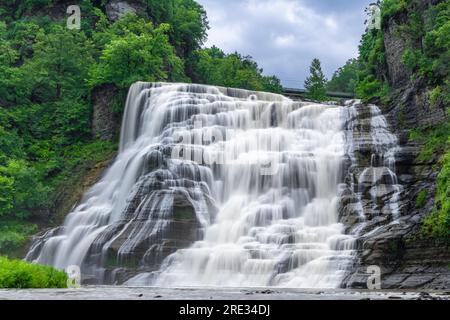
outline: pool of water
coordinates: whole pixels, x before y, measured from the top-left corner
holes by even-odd
[[[385,290],[374,291],[364,290],[348,290],[342,289],[332,290],[328,289],[322,290],[317,289],[311,290],[300,289],[258,288],[168,288],[146,287],[100,286],[86,286],[78,289],[16,289],[0,290],[0,300],[242,300],[356,300],[394,300],[437,299],[450,300],[450,292],[438,291],[431,291],[423,292],[419,291]]]

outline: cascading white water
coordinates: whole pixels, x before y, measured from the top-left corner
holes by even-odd
[[[222,121],[217,117],[207,125],[221,125],[233,130],[227,140],[219,144],[208,145],[205,149],[206,153],[221,152],[227,155],[223,171],[215,177],[215,189],[219,190],[218,205],[220,209],[212,223],[206,227],[204,238],[189,248],[178,251],[167,259],[156,279],[152,275],[142,274],[130,280],[127,284],[154,284],[162,286],[197,285],[220,286],[264,286],[268,285],[298,287],[338,287],[345,273],[347,264],[352,256],[352,237],[343,234],[343,225],[338,222],[337,210],[338,202],[338,189],[342,172],[342,162],[344,154],[344,124],[345,120],[343,108],[314,104],[294,106],[291,100],[276,104],[276,126],[270,126],[273,102],[261,101],[244,101],[235,99],[229,102],[229,107]],[[280,161],[278,171],[271,176],[263,176],[258,173],[259,167],[258,159],[267,158],[267,153],[276,153],[274,158]],[[234,118],[234,114],[242,114],[246,120],[230,126],[229,117]],[[269,142],[277,141],[274,149]]]
[[[340,285],[355,254],[353,236],[344,234],[345,227],[338,219],[339,196],[343,183],[344,158],[352,152],[348,134],[351,109],[347,107],[291,101],[279,95],[190,84],[136,83],[130,88],[123,120],[119,155],[102,179],[84,197],[83,201],[67,218],[63,227],[50,233],[32,246],[27,259],[63,268],[72,265],[84,266],[85,272],[101,277],[108,268],[112,251],[116,265],[124,266],[137,259],[135,276],[126,283],[132,285],[190,286],[278,286],[312,288],[334,288]],[[181,220],[192,210],[200,232],[186,230],[194,224]],[[190,231],[188,243],[174,234]],[[175,232],[174,221],[183,226]]]

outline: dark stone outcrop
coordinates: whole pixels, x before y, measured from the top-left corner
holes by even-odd
[[[120,117],[118,113],[114,112],[113,108],[117,98],[119,90],[113,85],[109,84],[105,84],[94,89],[92,93],[93,108],[92,123],[92,134],[94,138],[111,141],[116,140],[120,130]]]
[[[129,13],[140,13],[144,12],[142,5],[134,1],[112,0],[107,3],[105,7],[107,16],[110,21],[114,22],[118,20],[126,14]]]
[[[381,288],[384,289],[448,289],[450,288],[450,273],[448,265],[448,261],[450,261],[450,248],[448,242],[436,240],[424,239],[416,239],[410,236],[415,232],[408,228],[396,230],[388,230],[384,233],[363,242],[361,258],[361,263],[357,270],[351,277],[348,282],[353,288],[367,288],[367,267],[373,265],[381,266]]]
[[[402,13],[391,19],[384,29],[384,39],[387,65],[388,69],[388,74],[391,85],[395,88],[400,88],[408,84],[410,75],[402,61],[402,57],[407,45],[406,41],[399,33],[399,27],[408,20],[406,13]]]
[[[435,106],[430,103],[429,94],[431,88],[428,88],[424,82],[420,80],[410,80],[409,84],[393,91],[393,101],[390,107],[385,108],[387,116],[391,118],[393,123],[398,131],[402,129],[408,131],[412,129],[440,124],[448,119],[448,115],[445,107]]]

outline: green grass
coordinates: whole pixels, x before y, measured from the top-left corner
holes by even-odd
[[[55,269],[51,267],[42,265],[28,263],[21,260],[10,260],[5,257],[0,257],[0,288],[67,288],[67,273]]]
[[[427,193],[428,195],[427,190],[421,190],[417,196],[416,201],[416,208],[423,208],[426,203]]]

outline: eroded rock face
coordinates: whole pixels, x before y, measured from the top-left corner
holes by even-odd
[[[384,39],[386,54],[386,59],[390,81],[394,88],[399,88],[407,84],[409,81],[410,74],[402,62],[402,57],[406,48],[408,47],[407,42],[403,37],[399,36],[399,31],[401,24],[405,23],[408,18],[406,14],[399,14],[399,15],[391,19],[385,28],[384,33]]]
[[[450,288],[450,274],[448,266],[448,261],[450,261],[450,249],[448,244],[442,241],[418,239],[410,236],[415,233],[414,226],[417,225],[419,218],[414,216],[400,226],[385,230],[380,234],[364,241],[362,245],[361,265],[349,280],[349,284],[353,287],[358,288],[367,288],[367,267],[371,265],[376,265],[381,267],[381,289],[392,289],[396,288],[405,289],[446,289]]]
[[[118,94],[118,89],[113,85],[102,85],[102,86],[95,88],[92,94],[93,107],[92,124],[92,134],[94,138],[111,141],[115,140],[120,129],[120,120],[118,114],[113,111],[113,106]]]
[[[378,226],[388,223],[398,218],[401,214],[399,209],[403,205],[403,186],[396,173],[396,167],[398,148],[398,141],[396,137],[390,130],[387,122],[379,108],[373,105],[365,105],[356,103],[349,107],[353,116],[349,121],[350,139],[352,145],[349,154],[350,158],[347,164],[347,171],[344,188],[341,193],[340,210],[340,218],[347,228],[347,232],[361,236],[371,231]]]
[[[353,269],[343,283],[342,287],[367,288],[368,267],[374,265],[379,266],[382,272],[381,285],[383,289],[401,288],[406,289],[426,288],[431,289],[450,289],[450,271],[448,267],[450,252],[448,243],[420,238],[421,223],[424,217],[431,212],[434,200],[436,172],[434,167],[437,163],[438,156],[422,161],[416,160],[421,147],[404,138],[404,131],[398,129],[393,120],[394,110],[387,114],[383,123],[378,117],[377,110],[363,105],[355,105],[356,112],[353,120],[354,158],[349,163],[345,190],[341,193],[340,218],[347,228],[347,232],[359,235],[357,242],[358,256]],[[415,206],[417,195],[422,190],[427,190],[427,202],[421,209]],[[379,140],[373,136],[384,137]]]
[[[118,20],[123,16],[128,13],[136,13],[137,11],[137,5],[126,1],[116,0],[114,0],[109,2],[106,6],[106,12],[107,16],[110,21],[114,22]]]
[[[430,87],[425,83],[419,79],[411,78],[411,74],[403,63],[403,55],[412,42],[417,42],[415,46],[420,47],[420,43],[425,40],[412,39],[409,35],[405,35],[401,30],[403,24],[407,22],[408,18],[408,12],[402,10],[388,20],[383,29],[385,50],[386,52],[386,61],[388,72],[388,79],[393,91],[393,102],[391,106],[384,109],[385,113],[391,113],[394,127],[413,128],[438,124],[448,119],[448,115],[446,111],[447,106],[432,106],[429,101],[429,92],[435,87]],[[415,9],[421,16],[420,18],[424,21],[428,20],[426,13],[427,9],[444,1],[442,0],[423,0],[415,3]]]

